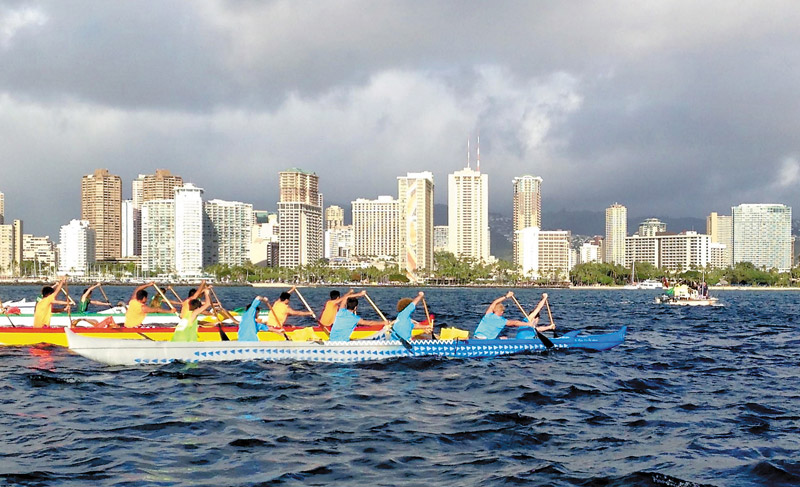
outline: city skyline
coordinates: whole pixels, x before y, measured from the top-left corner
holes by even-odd
[[[449,174],[466,165],[466,138],[481,139],[482,172],[489,174],[489,211],[511,215],[510,179],[533,173],[547,181],[542,204],[552,209],[597,210],[619,200],[639,214],[705,217],[744,202],[800,205],[800,195],[793,189],[800,180],[800,148],[791,129],[800,122],[800,109],[792,102],[800,68],[790,60],[800,52],[800,6],[793,2],[756,3],[674,2],[647,7],[620,3],[581,4],[581,16],[569,4],[507,3],[473,4],[438,2],[431,4],[353,2],[346,5],[206,1],[148,5],[112,2],[83,7],[52,1],[0,1],[0,163],[6,219],[23,219],[30,234],[57,236],[59,226],[79,216],[80,204],[72,189],[81,176],[103,167],[125,180],[124,195],[135,176],[166,167],[220,199],[251,202],[255,208],[274,209],[279,198],[274,174],[293,165],[318,173],[327,201],[344,203],[366,195],[393,194],[398,174],[431,171],[441,188]],[[447,196],[439,190],[434,203],[443,204]]]

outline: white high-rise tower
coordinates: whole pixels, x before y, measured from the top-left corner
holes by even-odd
[[[464,170],[454,172],[448,176],[448,243],[450,251],[457,256],[471,257],[479,261],[488,261],[490,254],[490,244],[488,220],[488,175],[479,173],[480,163],[478,158],[478,170],[472,170],[469,166],[469,156],[468,165]]]
[[[203,189],[197,187],[189,182],[183,186],[175,188],[175,271],[182,276],[198,276],[202,273],[203,257],[203,203],[202,199]]]

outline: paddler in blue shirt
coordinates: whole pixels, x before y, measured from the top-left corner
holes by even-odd
[[[237,337],[237,341],[259,341],[258,334],[259,331],[270,331],[281,332],[282,328],[273,327],[258,319],[258,314],[261,302],[267,302],[266,298],[261,296],[256,296],[240,319]]]
[[[357,295],[365,295],[364,291],[350,297],[340,305],[340,309],[337,313],[331,329],[329,341],[349,341],[352,333],[357,325],[371,326],[378,325],[388,326],[388,322],[364,320],[357,314],[358,302]]]
[[[481,339],[496,339],[506,326],[516,327],[527,326],[535,326],[538,322],[538,315],[547,300],[547,294],[543,294],[543,298],[534,310],[527,316],[528,322],[513,320],[509,320],[503,317],[505,307],[502,302],[514,296],[513,292],[509,291],[506,295],[500,297],[491,303],[474,333],[474,338]],[[554,327],[537,327],[537,330],[542,331],[548,330]]]
[[[416,324],[411,318],[412,313],[415,311],[416,307],[424,296],[424,292],[420,292],[413,300],[409,298],[404,298],[399,301],[397,305],[397,310],[399,313],[396,320],[393,325],[391,334],[393,338],[397,339],[399,337],[407,341],[411,340],[413,330]],[[432,332],[432,326],[428,327]]]

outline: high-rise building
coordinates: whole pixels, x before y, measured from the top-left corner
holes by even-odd
[[[519,177],[515,177],[513,181],[513,208],[512,221],[514,234],[512,243],[513,261],[516,265],[521,265],[521,256],[519,252],[519,238],[521,234],[515,233],[525,228],[532,227],[542,228],[541,211],[541,190],[542,178],[528,175]]]
[[[643,236],[636,234],[625,239],[626,247],[624,265],[629,267],[635,262],[647,262],[658,268],[676,271],[685,271],[691,269],[705,268],[712,260],[710,236],[692,231],[687,231],[677,234],[659,233],[653,236]]]
[[[580,255],[579,259],[580,263],[600,262],[600,247],[597,243],[591,242],[585,242],[581,245],[580,250]]]
[[[321,202],[322,198],[318,186],[319,179],[316,174],[293,168],[279,173],[279,181],[280,199],[278,205],[280,232],[280,239],[279,262],[281,267],[293,268],[314,263],[323,257],[323,219]]]
[[[625,241],[627,234],[627,210],[625,206],[616,203],[606,209],[606,237],[604,241],[605,253],[603,262],[617,264],[623,264],[625,257]]]
[[[448,213],[449,243],[450,251],[457,256],[474,258],[478,261],[488,262],[490,253],[490,243],[488,219],[488,176],[468,167],[449,175],[448,180]]]
[[[111,174],[105,169],[98,169],[93,174],[84,176],[81,183],[81,220],[88,220],[96,235],[96,260],[117,259],[121,257],[121,177]]]
[[[774,268],[781,272],[788,272],[791,268],[791,208],[781,204],[742,204],[732,208],[733,240],[733,257],[734,263],[749,262],[760,269],[764,268],[768,270]]]
[[[143,271],[150,273],[161,273],[170,272],[175,269],[175,200],[171,199],[151,200],[142,204],[142,256],[141,263]]]
[[[174,189],[175,197],[175,270],[180,276],[189,277],[201,276],[203,264],[203,226],[204,216],[202,196],[204,190],[189,183]]]
[[[441,225],[439,226],[434,226],[434,252],[449,252],[449,229],[447,225]]]
[[[133,237],[133,256],[141,256],[141,243],[142,239],[141,230],[141,211],[144,200],[144,180],[147,175],[140,174],[132,182],[132,203],[133,223],[132,227]]]
[[[345,225],[330,229],[325,231],[325,259],[348,258],[354,256],[354,236],[353,225]]]
[[[23,220],[15,219],[13,220],[14,238],[14,271],[15,275],[19,275],[23,260]]]
[[[135,256],[135,222],[133,200],[123,200],[121,203],[121,257],[126,258]]]
[[[250,261],[251,236],[253,217],[253,210],[252,205],[239,202],[226,201],[216,199],[205,202],[204,207],[205,215],[203,232],[203,265],[207,266],[219,264],[234,266],[240,266]]]
[[[14,230],[13,225],[0,225],[0,275],[5,276],[12,276],[14,269]]]
[[[3,225],[4,223],[5,208],[4,205],[4,195],[1,191],[0,194],[0,225]]]
[[[60,239],[58,247],[59,253],[59,273],[76,276],[80,276],[84,275],[88,272],[89,268],[95,261],[95,231],[88,220],[72,220],[69,224],[61,227],[60,232]]]
[[[529,226],[515,232],[519,245],[519,257],[523,275],[533,279],[547,279],[551,281],[561,282],[568,280],[569,271],[571,267],[571,256],[570,241],[571,235],[569,231],[541,231],[537,226]]]
[[[662,233],[666,232],[666,223],[663,222],[656,218],[648,218],[643,221],[639,226],[638,231],[638,235],[644,237],[652,236],[656,236],[658,233]]]
[[[725,268],[733,265],[733,228],[731,216],[718,215],[716,212],[712,212],[707,218],[707,225],[706,232],[711,238],[712,243],[724,245],[724,248],[715,245],[715,248],[722,253],[715,264]]]
[[[418,173],[408,173],[403,177],[398,177],[398,189],[400,236],[400,265],[404,266],[406,274],[412,282],[419,281],[419,270],[426,269],[431,272],[434,267],[434,187],[433,174],[428,171]]]
[[[141,183],[142,189],[142,203],[156,199],[175,199],[175,189],[184,185],[182,176],[172,175],[169,170],[159,169],[154,174],[150,175],[138,176],[143,179]],[[139,198],[136,194],[137,189],[134,189],[134,199]]]
[[[34,274],[38,276],[49,276],[53,274],[58,267],[57,252],[57,245],[50,240],[48,236],[38,237],[26,233],[23,237],[23,261],[31,262],[33,266]]]
[[[326,230],[328,230],[340,227],[344,225],[344,209],[336,205],[332,205],[325,209],[325,226]]]
[[[254,223],[251,229],[250,262],[258,266],[267,267],[278,267],[279,237],[278,214],[259,210],[254,212]]]
[[[375,200],[369,200],[360,198],[352,202],[352,211],[354,250],[354,256],[359,257],[383,258],[396,261],[400,254],[400,209],[399,202],[390,196],[380,196]]]

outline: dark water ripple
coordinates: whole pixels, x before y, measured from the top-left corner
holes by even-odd
[[[797,385],[800,342],[796,327],[800,294],[776,292],[719,292],[726,307],[713,309],[677,309],[654,306],[650,291],[550,291],[556,319],[563,328],[598,333],[629,325],[629,338],[621,347],[602,353],[556,353],[487,360],[399,359],[380,363],[349,365],[293,363],[172,364],[157,368],[103,367],[55,347],[0,347],[0,485],[45,486],[107,485],[112,486],[297,486],[306,485],[445,486],[494,485],[607,486],[787,486],[800,484],[800,390]],[[427,299],[439,322],[471,329],[499,290],[430,289]],[[276,294],[273,290],[219,289],[222,298],[244,303],[257,293]],[[385,311],[405,293],[401,290],[377,289],[370,293]],[[5,299],[34,295],[32,288],[0,288]],[[304,291],[307,300],[320,305],[327,289]],[[533,305],[536,291],[518,290],[522,302]],[[111,300],[125,299],[129,289],[109,288]]]

